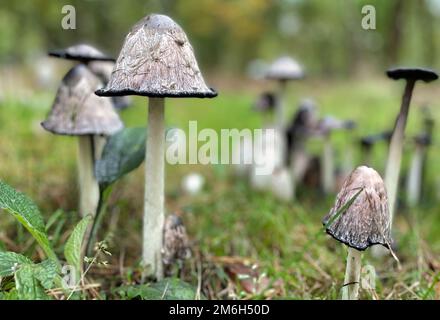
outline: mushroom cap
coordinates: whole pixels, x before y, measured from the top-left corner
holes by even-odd
[[[292,58],[287,56],[283,56],[274,61],[269,67],[266,73],[266,79],[280,80],[284,81],[302,79],[304,76],[304,72],[302,66],[296,61]]]
[[[92,72],[99,77],[104,84],[107,84],[110,79],[113,69],[115,65],[114,61],[91,61],[87,65]],[[131,102],[130,97],[126,96],[112,96],[111,99],[113,103],[114,108],[118,110],[123,110],[130,106]]]
[[[65,75],[59,88],[54,102],[46,120],[42,124],[43,128],[55,134],[66,135],[111,135],[123,128],[123,124],[113,107],[110,99],[96,96],[93,92],[102,85],[101,81],[83,64],[79,64],[74,67]]]
[[[356,127],[356,123],[352,120],[341,120],[331,116],[326,116],[320,120],[317,125],[316,133],[326,135],[333,130],[351,130],[355,128]]]
[[[91,61],[114,61],[115,59],[104,54],[104,53],[90,45],[86,44],[79,44],[63,49],[49,51],[48,54],[50,56],[71,60],[81,61],[82,62],[87,63]]]
[[[388,204],[388,198],[384,183],[381,177],[374,169],[364,166],[360,166],[353,171],[345,181],[341,190],[338,194],[336,198],[335,204],[328,214],[323,218],[323,223],[326,227],[326,232],[339,241],[349,246],[358,250],[364,250],[373,245],[380,244],[388,248],[391,243],[390,226],[391,222]],[[343,212],[339,216],[335,216],[337,212],[355,196],[362,188],[362,190],[352,204]]]
[[[187,97],[210,98],[214,97],[218,94],[206,85],[195,58],[193,49],[181,27],[170,18],[163,15],[153,14],[145,17],[137,23],[133,27],[126,37],[109,82],[106,87],[97,91],[96,95],[105,96],[138,95],[152,97]]]
[[[438,74],[434,71],[429,69],[421,68],[405,68],[395,68],[387,70],[386,74],[390,78],[396,80],[403,79],[416,81],[421,80],[425,82],[430,82],[438,79]]]
[[[390,140],[392,135],[392,131],[386,131],[376,134],[368,135],[360,138],[361,145],[366,147],[371,146],[377,142],[380,141],[388,141]]]
[[[426,133],[422,133],[414,137],[414,142],[418,145],[424,146],[428,146],[432,144],[432,138],[430,134]]]

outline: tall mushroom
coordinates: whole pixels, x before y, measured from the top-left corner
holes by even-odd
[[[96,159],[100,154],[96,149],[95,139],[104,136],[110,136],[124,127],[118,115],[114,110],[110,99],[97,97],[93,92],[102,85],[98,78],[82,64],[78,64],[69,71],[65,76],[57,92],[56,97],[51,110],[42,125],[44,129],[55,134],[64,135],[78,136],[78,178],[80,195],[79,198],[79,210],[82,216],[89,214],[95,215],[99,199],[99,187],[94,174],[94,164]]]
[[[390,144],[385,173],[385,182],[389,198],[389,202],[391,217],[391,222],[393,217],[398,188],[398,184],[402,155],[405,129],[407,121],[412,94],[416,81],[421,80],[425,82],[430,82],[438,79],[438,75],[433,70],[418,68],[398,68],[388,70],[387,73],[388,77],[394,80],[402,79],[406,80],[406,85],[403,96],[399,114],[396,120]]]
[[[140,95],[149,97],[145,178],[145,195],[142,263],[145,269],[144,275],[161,279],[163,275],[163,267],[161,261],[162,237],[164,221],[164,151],[165,129],[164,113],[166,97],[175,98],[191,97],[202,98],[212,98],[218,94],[206,85],[194,56],[193,49],[181,27],[170,18],[164,15],[152,14],[145,17],[135,24],[126,37],[111,77],[106,87],[96,92],[97,95],[106,96]]]
[[[278,128],[282,130],[284,127],[284,123],[286,118],[285,113],[285,94],[287,82],[289,81],[302,79],[304,77],[304,73],[303,69],[299,63],[292,58],[287,56],[283,56],[274,61],[269,67],[266,73],[266,78],[269,79],[278,81],[279,85],[278,102],[276,108],[276,112],[277,124]]]
[[[114,65],[115,59],[105,54],[98,49],[88,44],[77,44],[64,49],[53,50],[48,52],[48,55],[53,57],[75,61],[85,64],[92,72],[100,78],[104,85],[109,81]],[[126,97],[112,97],[114,107],[118,110],[124,109],[130,105],[130,100]]]
[[[360,166],[353,171],[345,181],[342,188],[338,194],[334,205],[328,214],[324,217],[323,222],[327,233],[340,242],[348,246],[348,255],[342,297],[345,300],[354,300],[358,299],[361,267],[361,261],[362,251],[375,244],[380,244],[388,248],[391,242],[390,229],[391,225],[387,194],[383,180],[380,176],[374,169],[364,166]]]

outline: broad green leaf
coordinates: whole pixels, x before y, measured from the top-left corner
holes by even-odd
[[[118,132],[109,138],[105,146],[100,160],[97,160],[95,167],[95,174],[101,189],[105,189],[108,186],[113,183],[124,175],[135,169],[141,164],[145,157],[146,129],[141,127],[137,127],[135,128],[126,128]]]
[[[0,181],[0,209],[4,209],[10,213],[29,231],[45,252],[47,256],[55,261],[58,261],[56,256],[49,242],[45,227],[44,221],[37,206],[27,197],[23,194],[17,191],[2,181]]]
[[[13,252],[0,252],[0,277],[10,276],[14,274],[15,270],[16,270],[23,264],[32,264],[32,261],[26,257],[20,254]]]
[[[131,299],[154,300],[194,300],[196,296],[196,289],[189,284],[176,278],[166,278],[158,282],[145,285],[124,286],[116,289],[116,293],[121,296],[121,298]]]
[[[36,265],[28,264],[24,264],[15,272],[14,276],[18,298],[22,300],[45,300],[50,299],[45,292],[43,287],[40,282],[35,273],[36,269]]]
[[[58,275],[58,267],[56,263],[52,260],[48,259],[38,264],[34,265],[34,275],[45,289],[49,289],[53,288],[55,279]]]
[[[66,243],[64,250],[64,254],[67,261],[69,265],[74,266],[78,273],[81,269],[82,262],[81,257],[82,250],[82,245],[87,228],[92,219],[93,218],[89,215],[81,220],[75,227]]]

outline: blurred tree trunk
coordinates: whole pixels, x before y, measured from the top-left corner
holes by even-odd
[[[419,13],[418,18],[421,28],[420,32],[422,39],[423,44],[422,49],[423,58],[426,64],[431,65],[435,64],[436,58],[436,50],[435,39],[434,24],[435,20],[428,7],[426,1],[420,1],[416,3],[418,4],[417,12]]]
[[[390,12],[389,16],[390,18],[388,28],[389,31],[387,39],[387,52],[386,52],[388,63],[393,64],[397,64],[399,57],[399,51],[401,47],[403,30],[405,21],[404,17],[405,5],[405,0],[394,0],[394,1],[390,8]]]

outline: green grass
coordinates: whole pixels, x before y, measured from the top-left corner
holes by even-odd
[[[167,211],[182,211],[193,246],[193,255],[181,277],[196,286],[201,275],[203,293],[210,298],[245,297],[249,298],[337,299],[344,275],[346,248],[325,235],[320,221],[333,204],[334,195],[324,197],[314,190],[301,190],[298,200],[288,204],[279,202],[270,195],[252,191],[246,182],[232,177],[229,166],[167,165],[166,173]],[[53,242],[60,253],[68,233],[79,218],[76,212],[76,138],[51,135],[39,127],[52,102],[54,92],[32,92],[28,97],[6,95],[0,106],[0,178],[34,199],[48,220],[59,207],[65,211],[51,228]],[[438,171],[440,131],[436,130],[434,145],[430,150],[425,198],[420,207],[412,210],[402,207],[397,216],[394,236],[398,243],[397,254],[401,262],[401,270],[392,258],[375,259],[367,252],[363,263],[374,265],[378,274],[376,293],[379,299],[428,299],[439,298],[440,212],[436,196],[440,180],[436,175]],[[352,135],[337,132],[333,137],[337,152],[337,160],[340,165],[348,148],[355,150],[355,162],[361,161],[356,139],[361,135],[381,131],[391,127],[399,108],[402,85],[379,78],[346,82],[317,82],[312,80],[290,86],[288,106],[291,113],[296,108],[298,97],[313,96],[318,102],[321,115],[331,114],[341,118],[352,119],[358,122],[358,127]],[[111,288],[138,280],[138,266],[141,249],[141,230],[143,194],[143,169],[139,168],[117,184],[100,237],[110,239],[110,250],[113,254],[109,267],[94,267],[88,275],[90,280],[101,284],[100,296],[112,298]],[[243,90],[220,90],[220,97],[211,100],[183,99],[167,99],[166,125],[187,128],[188,120],[198,120],[198,128],[258,128],[261,124],[261,117],[249,108],[262,86]],[[245,294],[240,286],[228,286],[229,280],[217,257],[240,257],[258,265],[260,274],[265,273],[269,279],[269,288],[258,294]],[[440,119],[440,109],[434,95],[435,86],[419,85],[416,90],[407,130],[407,136],[415,135],[420,127],[420,105],[430,103],[435,119]],[[7,215],[0,215],[0,248],[30,252],[29,237]],[[194,198],[181,194],[180,183],[182,176],[191,171],[199,171],[205,175],[207,182],[204,192]],[[146,98],[135,97],[133,107],[122,113],[126,126],[146,126]],[[386,151],[385,146],[377,146],[373,166],[383,174]],[[404,176],[410,159],[411,147],[407,144],[402,171]],[[320,143],[311,143],[310,150],[319,153]],[[374,297],[364,290],[361,298],[370,299]],[[404,191],[398,195],[404,199]]]

